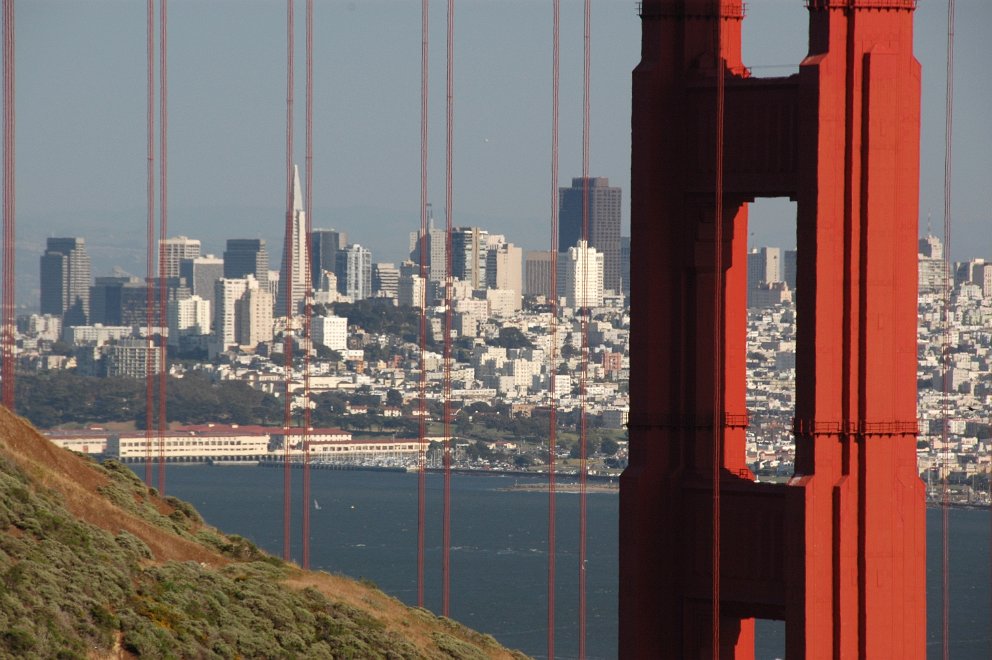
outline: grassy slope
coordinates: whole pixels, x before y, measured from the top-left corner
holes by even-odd
[[[245,539],[226,535],[206,525],[191,506],[174,498],[160,498],[125,467],[110,460],[102,465],[53,446],[27,423],[0,406],[0,655],[20,657],[240,657],[433,658],[515,658],[521,655],[501,648],[493,639],[425,611],[411,608],[375,589],[339,576],[303,571],[262,552]]]

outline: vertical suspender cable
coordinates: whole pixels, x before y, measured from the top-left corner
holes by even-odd
[[[555,478],[557,414],[556,390],[558,309],[557,304],[557,272],[559,209],[558,179],[559,175],[559,93],[560,71],[560,0],[552,0],[553,19],[552,76],[551,171],[551,249],[550,284],[548,296],[550,310],[549,321],[550,331],[549,358],[549,418],[548,473],[549,496],[548,505],[548,578],[547,647],[549,660],[553,660],[555,656],[555,599],[556,577],[556,489]]]
[[[301,438],[303,453],[302,554],[302,568],[310,570],[310,502],[311,498],[310,473],[310,440],[309,436],[311,425],[310,392],[310,356],[312,348],[312,323],[313,303],[311,254],[312,246],[313,127],[313,0],[306,0],[305,33],[306,48],[305,149],[305,238],[302,265],[304,275],[303,358],[304,404]]]
[[[1,333],[2,359],[2,404],[10,410],[14,409],[15,362],[14,358],[15,294],[14,245],[15,241],[14,152],[15,145],[14,130],[15,111],[14,82],[15,67],[14,62],[14,0],[3,0],[3,166],[3,268]]]
[[[720,624],[721,510],[721,486],[720,477],[724,423],[723,404],[723,301],[724,297],[723,236],[724,121],[725,101],[725,63],[722,52],[723,24],[724,17],[720,3],[716,1],[715,30],[716,132],[714,222],[713,323],[713,361],[712,477],[712,556],[711,560],[712,582],[711,586],[712,658],[716,660],[720,659]]]
[[[585,247],[584,253],[578,256],[583,260],[581,289],[583,298],[580,317],[581,348],[579,390],[580,394],[579,417],[579,434],[580,456],[579,479],[580,486],[579,502],[579,658],[584,660],[586,653],[586,587],[587,491],[587,426],[586,401],[589,342],[588,332],[590,309],[588,297],[588,283],[590,272],[596,272],[590,260],[590,197],[589,165],[590,157],[590,114],[591,44],[591,0],[584,1],[583,78],[582,173],[583,180],[582,225],[582,236]]]
[[[446,82],[446,147],[445,180],[446,248],[444,345],[444,405],[443,460],[444,464],[442,554],[442,616],[449,616],[450,608],[451,478],[451,370],[452,289],[453,285],[452,262],[452,188],[453,144],[453,66],[454,0],[447,1]]]
[[[165,495],[165,436],[167,425],[167,342],[164,329],[168,326],[167,318],[165,242],[167,237],[167,133],[168,128],[167,113],[167,0],[160,0],[159,33],[159,202],[159,244],[158,326],[161,330],[160,339],[160,352],[158,388],[158,446],[159,450],[158,473],[158,487],[160,495]]]
[[[417,566],[417,602],[419,607],[424,607],[424,585],[426,506],[426,416],[427,412],[426,397],[427,301],[428,263],[428,221],[427,206],[428,130],[429,16],[429,0],[421,0],[422,23],[421,46],[420,183],[420,226],[419,249],[420,281],[420,372],[419,376],[418,487]]]
[[[154,65],[154,0],[147,0],[146,11],[147,49],[147,160],[146,187],[147,191],[146,248],[146,346],[151,346],[155,314],[154,276],[155,272],[155,142],[154,119],[155,110]],[[152,441],[154,430],[154,390],[155,386],[154,363],[152,352],[148,350],[145,355],[146,382],[145,437],[145,483],[151,487],[153,479]]]
[[[948,0],[947,13],[946,93],[945,100],[945,137],[943,207],[944,272],[942,310],[942,388],[941,407],[942,419],[941,430],[942,448],[941,501],[942,595],[942,658],[949,659],[949,570],[950,558],[949,535],[949,490],[948,486],[950,453],[948,446],[948,411],[950,387],[951,347],[950,335],[951,325],[951,288],[953,283],[950,258],[951,238],[951,193],[953,106],[954,17],[955,1]]]
[[[291,386],[293,371],[293,344],[294,340],[292,327],[294,314],[293,305],[293,216],[294,211],[293,140],[294,45],[294,0],[287,0],[287,28],[286,155],[286,209],[283,256],[285,265],[285,282],[280,284],[286,293],[286,322],[283,345],[284,359],[284,509],[284,537],[283,558],[288,562],[291,557],[291,541],[290,537],[291,519],[291,473],[292,415]]]

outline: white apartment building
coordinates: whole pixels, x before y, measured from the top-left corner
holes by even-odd
[[[559,263],[562,272],[559,278],[561,288],[560,293],[566,300],[566,306],[574,308],[602,306],[604,285],[604,255],[580,239],[577,246],[569,248],[560,258]]]
[[[214,311],[214,330],[221,344],[226,348],[236,343],[237,337],[236,303],[248,288],[250,282],[254,282],[257,288],[257,282],[252,276],[245,278],[220,278],[215,285],[215,295],[216,307]]]
[[[144,379],[150,374],[160,373],[161,348],[146,339],[122,339],[116,343],[108,345],[104,350],[104,358],[107,377],[124,377],[138,379]]]
[[[311,329],[312,337],[314,342],[335,351],[343,351],[347,349],[347,318],[332,316],[317,316],[313,318]]]
[[[133,332],[132,326],[104,326],[99,324],[88,326],[67,326],[63,328],[62,335],[63,341],[75,346],[83,344],[94,344],[99,347],[111,341],[123,339],[131,336]]]
[[[424,304],[425,287],[426,285],[425,280],[416,274],[402,274],[398,282],[397,301],[400,305],[404,305],[421,308]]]
[[[167,313],[169,332],[168,340],[170,345],[178,345],[180,335],[205,335],[210,333],[211,310],[209,301],[195,295],[183,300],[172,300],[168,302]]]

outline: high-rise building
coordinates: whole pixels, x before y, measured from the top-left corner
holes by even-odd
[[[444,281],[446,274],[447,239],[445,230],[434,229],[434,221],[431,204],[427,207],[429,226],[426,238],[427,271],[427,279],[432,282],[439,282]],[[421,250],[421,245],[420,241],[421,235],[419,231],[410,233],[410,259],[419,266],[421,262],[420,254]]]
[[[251,275],[263,286],[267,288],[269,280],[269,261],[265,241],[261,239],[228,239],[223,257],[223,277],[227,279],[239,279]]]
[[[566,253],[569,248],[577,245],[579,240],[583,238],[583,218],[585,211],[583,201],[583,190],[588,191],[588,245],[603,255],[604,265],[604,287],[620,293],[622,286],[620,243],[622,193],[620,187],[611,187],[607,177],[572,178],[572,187],[559,187],[559,224],[558,253]]]
[[[146,294],[146,289],[139,278],[131,276],[106,276],[95,278],[95,283],[90,288],[90,310],[89,323],[110,326],[123,326],[122,313],[125,307],[125,300],[130,301],[135,289],[139,289],[143,298]],[[143,313],[145,305],[143,300],[141,308]]]
[[[749,253],[747,260],[748,289],[754,289],[763,284],[770,284],[782,281],[781,256],[781,249],[774,247],[753,248]]]
[[[225,348],[236,343],[238,329],[236,303],[249,287],[249,282],[258,288],[258,282],[250,275],[245,278],[222,278],[217,281],[215,286],[214,329],[214,333]]]
[[[334,272],[336,267],[336,253],[347,245],[347,233],[332,229],[316,229],[312,231],[310,247],[312,282],[314,289],[320,289],[322,272]]]
[[[240,346],[253,347],[262,342],[271,341],[273,337],[273,300],[269,291],[260,287],[253,280],[249,280],[248,287],[239,299],[235,302],[236,326],[235,340]]]
[[[42,314],[51,314],[62,318],[64,326],[84,325],[88,322],[91,279],[91,264],[83,238],[48,238],[46,250],[40,259],[41,291],[40,309]]]
[[[224,260],[213,255],[207,255],[189,259],[183,259],[180,263],[180,277],[184,278],[193,295],[198,296],[210,303],[210,308],[214,310],[215,302],[215,282],[224,276]]]
[[[195,295],[185,299],[169,301],[167,307],[167,318],[169,331],[168,336],[168,343],[175,346],[180,344],[180,335],[205,335],[210,333],[211,319],[211,309],[210,302],[200,297]]]
[[[164,268],[164,276],[168,278],[181,277],[181,262],[185,259],[194,259],[200,257],[201,243],[199,239],[191,239],[185,236],[181,236],[159,240],[159,252]]]
[[[522,249],[510,243],[502,243],[488,250],[486,271],[487,287],[491,289],[508,290],[516,293],[516,309],[520,309],[520,303],[523,293],[523,268]]]
[[[392,263],[377,262],[373,265],[372,274],[372,288],[373,294],[379,297],[397,298],[398,286],[400,275],[400,270]]]
[[[629,236],[621,236],[620,252],[621,268],[621,274],[623,293],[629,295],[630,291],[631,250],[631,240]]]
[[[291,316],[298,313],[307,291],[307,267],[306,215],[303,205],[303,198],[298,167],[294,165],[293,186],[293,207],[291,211],[290,230],[285,242],[280,270],[278,296],[276,302],[276,315],[285,316],[291,310]]]
[[[789,289],[795,292],[797,282],[798,254],[798,250],[787,250],[783,252],[782,267],[782,277]]]
[[[336,273],[339,292],[349,297],[354,301],[362,300],[371,296],[372,288],[372,257],[370,251],[358,244],[354,244],[337,253]]]
[[[486,271],[487,247],[488,231],[477,227],[459,227],[453,229],[451,237],[452,261],[452,276],[461,280],[470,283],[473,289],[484,289],[487,281]]]
[[[426,283],[417,273],[402,273],[398,282],[397,300],[398,304],[401,305],[419,308],[423,306],[424,300]]]
[[[604,283],[604,256],[584,241],[580,240],[577,246],[571,248],[559,257],[559,266],[561,273],[559,279],[560,295],[564,296],[567,306],[575,308],[601,306],[603,301]]]
[[[138,379],[143,379],[160,371],[160,353],[162,349],[147,339],[129,338],[120,340],[107,346],[104,352],[104,363],[107,377],[122,377]]]
[[[534,295],[549,296],[551,292],[552,251],[527,251],[525,259],[524,295]]]
[[[918,244],[919,246],[918,253],[923,256],[930,259],[942,259],[944,253],[942,240],[938,237],[928,233],[926,237],[920,238]]]

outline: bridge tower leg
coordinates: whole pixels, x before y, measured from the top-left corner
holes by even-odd
[[[712,530],[710,477],[714,390],[720,382],[721,420],[721,658],[753,658],[753,617],[785,620],[788,657],[925,657],[925,497],[916,466],[916,253],[919,158],[919,67],[912,53],[914,0],[808,0],[810,47],[797,76],[753,79],[740,60],[742,3],[735,0],[646,0],[642,7],[642,59],[633,75],[632,160],[632,293],[630,463],[621,480],[620,569],[620,657],[711,657],[710,623]],[[797,202],[797,296],[796,473],[788,485],[755,484],[745,466],[744,427],[747,202],[762,196],[787,196]],[[722,74],[726,87],[722,252],[723,273],[714,273],[715,80]],[[713,317],[714,287],[721,287],[724,304],[718,328]],[[715,356],[712,347],[717,336],[723,349]],[[718,48],[726,68],[716,70]],[[723,378],[713,378],[717,359]]]

